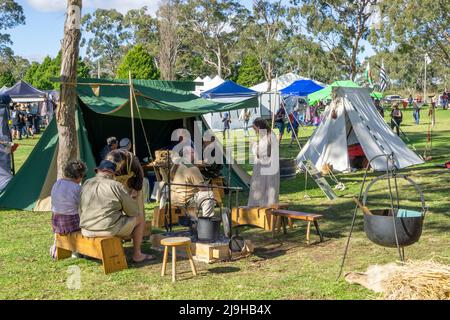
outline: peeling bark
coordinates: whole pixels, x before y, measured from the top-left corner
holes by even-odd
[[[80,23],[80,19],[82,4],[82,0],[67,0],[67,10],[66,21],[64,29],[64,37],[62,45],[61,86],[60,102],[56,112],[56,118],[58,130],[58,155],[57,160],[58,178],[63,177],[63,167],[69,161],[77,158],[78,142],[76,128],[75,116],[77,99],[76,87],[77,81],[77,65],[79,54],[79,45],[81,36]]]

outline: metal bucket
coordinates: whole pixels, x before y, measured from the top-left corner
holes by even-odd
[[[395,248],[397,244],[395,232],[397,233],[398,245],[400,247],[405,247],[413,244],[419,240],[421,236],[423,227],[423,217],[419,212],[417,216],[399,215],[397,213],[395,218],[393,218],[391,210],[387,209],[388,210],[372,210],[373,215],[364,214],[364,229],[367,236],[371,241],[381,246]],[[395,229],[394,226],[394,221],[395,219]]]
[[[219,240],[220,236],[220,230],[221,218],[213,217],[214,218],[200,217],[199,216],[197,224],[197,229],[198,241],[203,242],[215,242]]]

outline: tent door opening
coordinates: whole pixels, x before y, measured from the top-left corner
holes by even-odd
[[[350,167],[350,168],[355,169],[365,169],[368,164],[368,160],[366,156],[358,138],[354,130],[350,120],[347,114],[345,114],[346,125],[347,149]]]

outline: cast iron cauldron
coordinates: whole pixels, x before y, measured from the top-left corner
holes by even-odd
[[[367,236],[371,241],[379,245],[393,248],[397,247],[396,233],[399,247],[405,247],[413,244],[419,240],[421,236],[423,227],[423,223],[426,211],[423,193],[419,187],[415,182],[405,175],[397,175],[397,179],[404,179],[416,189],[420,196],[422,212],[394,209],[395,215],[394,219],[391,209],[383,210],[372,210],[373,215],[364,214],[364,229]],[[368,192],[371,187],[376,181],[387,178],[385,174],[373,180],[367,187],[363,200],[363,204],[366,205]]]
[[[422,234],[423,222],[423,216],[413,217],[393,217],[389,210],[372,210],[373,215],[364,214],[364,229],[367,236],[371,241],[379,245],[393,248],[397,247],[397,242],[395,236],[395,232],[396,230],[399,247],[405,247],[413,244],[418,241]],[[395,230],[394,227],[394,221],[395,219]]]
[[[197,230],[198,240],[201,242],[215,242],[219,240],[220,236],[220,226],[222,219],[214,217],[212,218],[203,217],[199,217],[197,223]]]

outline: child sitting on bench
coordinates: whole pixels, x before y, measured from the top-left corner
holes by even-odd
[[[64,178],[57,180],[52,189],[51,194],[52,218],[52,229],[55,234],[67,234],[81,230],[80,229],[80,219],[78,209],[80,201],[81,188],[80,184],[83,178],[85,177],[87,169],[86,165],[82,161],[76,160],[67,163],[64,168]],[[56,258],[56,252],[55,245],[52,245],[50,254],[54,258]]]

